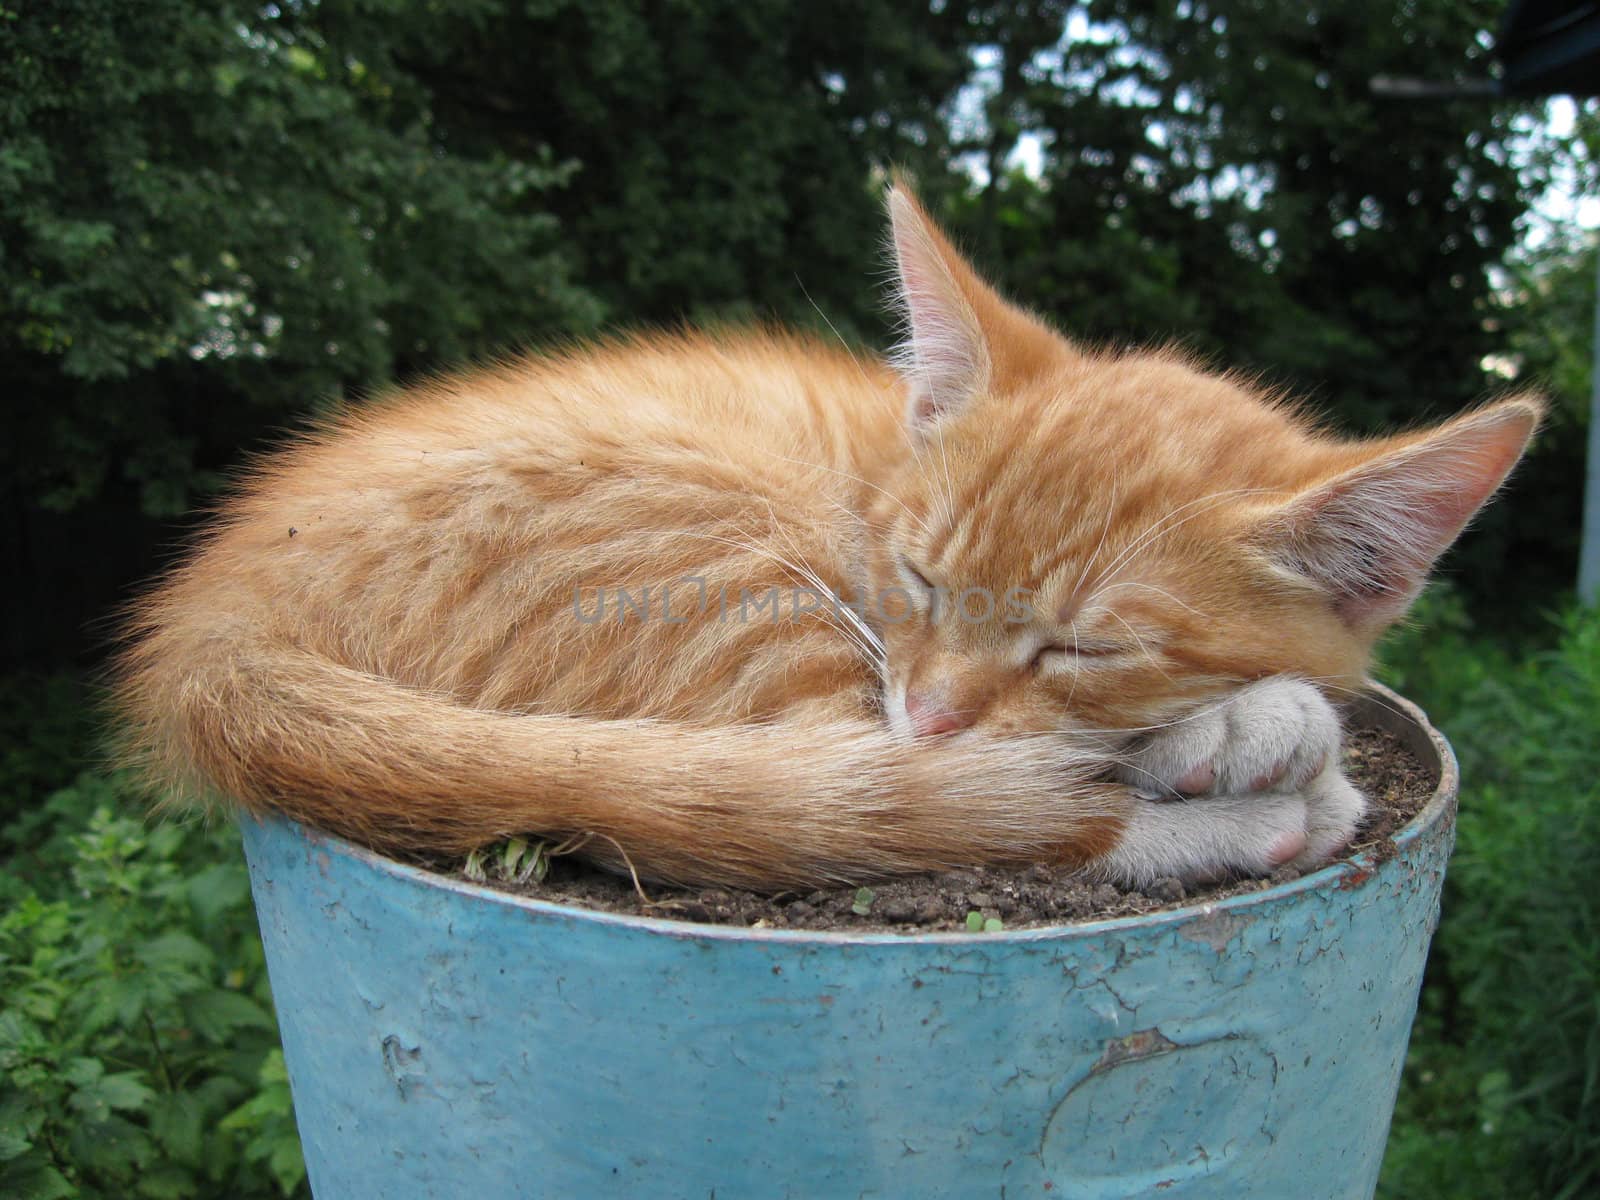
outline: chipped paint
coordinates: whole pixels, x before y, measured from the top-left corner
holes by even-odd
[[[1178,1049],[1178,1044],[1169,1039],[1156,1027],[1108,1041],[1100,1058],[1091,1069],[1091,1073],[1098,1073],[1120,1065],[1125,1062],[1134,1061]]]
[[[1180,936],[1188,940],[1208,945],[1216,953],[1220,955],[1231,941],[1249,924],[1249,917],[1230,910],[1220,910],[1214,905],[1206,905],[1199,910],[1201,915],[1188,923],[1180,930]]]

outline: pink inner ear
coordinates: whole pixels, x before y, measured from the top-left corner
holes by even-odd
[[[909,327],[907,340],[894,357],[914,396],[909,416],[913,424],[923,424],[960,405],[980,387],[988,366],[983,335],[969,306],[941,255],[935,236],[910,201],[898,191],[891,193],[889,202],[900,294]]]
[[[913,388],[913,397],[911,405],[911,419],[913,424],[920,426],[931,422],[938,414],[938,410],[932,396]]]
[[[1390,452],[1297,498],[1273,524],[1277,555],[1287,566],[1327,587],[1341,616],[1353,626],[1387,624],[1399,618],[1425,582],[1428,571],[1515,465],[1537,420],[1538,410],[1532,403],[1513,401],[1457,421],[1424,440]]]

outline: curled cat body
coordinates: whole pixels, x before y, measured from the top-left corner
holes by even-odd
[[[1122,883],[1314,865],[1337,853],[1354,833],[1365,803],[1339,772],[1336,702],[1361,683],[1375,639],[1406,610],[1433,563],[1514,466],[1541,413],[1535,399],[1505,399],[1434,428],[1368,441],[1341,440],[1241,380],[1205,372],[1175,353],[1085,350],[998,296],[959,255],[903,186],[887,195],[906,341],[893,364],[775,331],[641,336],[441,379],[339,415],[255,467],[180,567],[136,604],[114,683],[127,752],[174,804],[215,799],[288,816],[388,852],[462,853],[510,834],[540,835],[647,878],[777,888],[974,864],[1065,863]]]

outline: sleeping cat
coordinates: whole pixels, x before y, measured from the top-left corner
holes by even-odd
[[[1432,564],[1513,467],[1541,413],[1533,399],[1505,400],[1430,430],[1361,443],[1337,439],[1238,379],[1204,373],[1173,352],[1113,353],[1078,348],[988,288],[900,186],[888,198],[906,343],[892,367],[798,335],[771,332],[639,337],[439,380],[343,415],[255,468],[186,563],[138,605],[116,683],[128,749],[170,797],[226,796],[386,850],[461,853],[509,834],[538,834],[649,878],[779,888],[970,864],[1067,863],[1124,883],[1316,865],[1340,851],[1365,804],[1339,773],[1335,701],[1360,684],[1373,641],[1412,601]]]

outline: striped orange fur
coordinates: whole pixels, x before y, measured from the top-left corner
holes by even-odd
[[[252,470],[185,563],[135,606],[115,684],[128,753],[176,803],[212,797],[287,815],[384,850],[460,853],[508,834],[589,835],[584,852],[651,877],[780,887],[973,863],[1071,862],[1129,877],[1165,870],[1158,854],[1117,858],[1148,798],[1106,770],[1137,732],[1171,726],[1256,680],[1293,675],[1336,695],[1360,681],[1374,638],[1404,611],[1431,564],[1513,466],[1540,413],[1533,399],[1506,400],[1434,429],[1368,442],[1341,441],[1238,379],[1206,373],[1173,352],[1113,354],[1079,349],[983,285],[902,188],[889,196],[908,337],[897,368],[791,333],[638,336],[435,381],[337,417]],[[1027,599],[1023,619],[1005,619],[1006,595]]]

